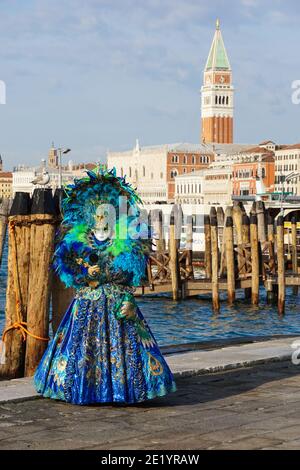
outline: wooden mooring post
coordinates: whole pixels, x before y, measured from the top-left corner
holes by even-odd
[[[251,299],[253,305],[258,305],[259,301],[259,253],[258,238],[257,221],[257,217],[255,213],[253,208],[252,212],[250,216],[250,232],[251,254],[251,263],[252,267],[251,282]]]
[[[297,222],[296,217],[292,217],[291,224],[291,234],[292,262],[292,269],[294,274],[298,276],[298,262],[297,241]],[[293,289],[293,294],[296,295],[298,294],[298,286],[294,286]]]
[[[257,221],[258,231],[258,239],[261,244],[262,244],[262,248],[267,240],[266,235],[266,219],[265,206],[263,201],[257,201],[256,206]]]
[[[160,254],[164,252],[166,248],[165,245],[164,233],[163,222],[163,214],[161,210],[154,210],[156,211],[151,211],[151,217],[154,230],[154,236],[156,248],[156,252]]]
[[[204,226],[205,246],[205,250],[204,257],[205,267],[206,277],[209,281],[211,279],[212,271],[212,258],[211,249],[212,251],[211,242],[211,232],[210,219],[209,215],[204,215]]]
[[[7,225],[8,221],[8,215],[10,210],[11,204],[11,199],[7,198],[3,198],[0,204],[0,266],[2,260],[3,248],[6,236]]]
[[[176,237],[177,230],[176,229],[176,218],[173,213],[170,218],[169,237],[169,246],[170,266],[171,274],[172,294],[173,300],[179,300],[180,278],[179,262],[178,255],[178,241]]]
[[[2,339],[5,348],[3,364],[0,365],[0,377],[5,378],[16,378],[24,376],[24,368],[27,322],[28,291],[29,279],[30,245],[30,194],[22,192],[16,192],[8,219],[9,230],[8,239],[8,265],[6,297],[5,318],[5,327]]]
[[[53,253],[56,218],[55,210],[52,193],[51,189],[35,189],[32,197],[30,247],[30,265],[28,295],[28,304],[27,327],[30,333],[27,337],[26,347],[25,368],[25,376],[32,376],[47,346],[49,331],[49,305],[51,289],[51,278],[52,274],[50,268]]]
[[[225,215],[224,211],[222,207],[217,207],[217,216],[218,230],[218,234],[219,246],[221,246],[223,238],[224,230],[225,226],[224,221],[225,223]]]
[[[240,271],[241,275],[245,275],[248,271],[249,265],[251,262],[251,251],[250,244],[250,220],[247,214],[243,212],[242,221],[242,243],[244,254],[244,262],[243,266]],[[250,298],[251,300],[251,288],[247,287],[244,290],[245,299],[249,300]],[[250,251],[250,256],[249,254]]]
[[[212,287],[212,300],[213,308],[214,312],[219,312],[220,308],[219,293],[219,285],[218,278],[219,260],[218,237],[218,229],[217,216],[215,208],[211,208],[210,215],[211,239],[211,244],[212,266],[212,277],[211,281]]]
[[[233,220],[230,215],[226,220],[225,233],[225,237],[226,245],[225,249],[226,255],[227,279],[227,293],[228,303],[231,305],[235,302],[235,269],[234,254],[233,231]]]
[[[187,277],[191,276],[193,272],[193,217],[189,214],[186,219],[186,248],[185,246],[186,252],[186,263]]]
[[[285,306],[285,269],[284,246],[284,220],[283,216],[278,216],[277,220],[276,231],[277,253],[277,259],[278,281],[278,312],[280,315],[284,314]]]
[[[226,249],[225,251],[226,245],[226,232],[224,229],[222,240],[222,244],[220,248],[220,260],[219,275],[221,278],[225,271],[226,267]],[[226,221],[228,217],[232,218],[233,214],[233,207],[228,205],[225,211],[224,222],[224,227],[226,227]]]
[[[270,212],[268,212],[267,217],[267,238],[269,245],[269,268],[271,273],[275,275],[275,254],[274,247],[275,243],[274,226],[274,220]]]

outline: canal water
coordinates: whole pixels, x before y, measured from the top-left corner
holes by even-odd
[[[286,314],[282,317],[278,316],[276,307],[267,305],[265,301],[265,292],[261,291],[261,302],[259,307],[254,307],[244,301],[242,292],[238,293],[237,301],[234,306],[228,307],[225,293],[221,305],[221,312],[217,314],[212,313],[210,297],[195,298],[176,303],[167,297],[138,298],[138,303],[156,338],[161,346],[194,342],[203,342],[215,340],[222,340],[235,339],[239,337],[281,335],[300,335],[300,296],[293,296],[292,291],[287,291]],[[5,245],[0,273],[0,334],[4,326],[5,297],[7,270],[7,245]]]

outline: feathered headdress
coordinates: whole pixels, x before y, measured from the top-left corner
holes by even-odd
[[[142,202],[135,190],[124,178],[117,176],[115,168],[108,170],[102,166],[98,166],[92,171],[86,171],[87,176],[79,179],[75,179],[73,184],[65,186],[65,196],[62,202],[63,219],[61,232],[58,238],[54,258],[54,267],[63,282],[68,286],[79,287],[90,285],[97,285],[107,282],[119,282],[134,285],[139,285],[144,277],[150,243],[148,239],[148,227],[146,218],[141,218],[142,213],[139,206]],[[97,225],[100,219],[104,217],[103,212],[100,217],[98,213],[101,206],[112,208],[111,214],[108,218],[113,227],[112,233],[104,240],[98,240],[97,235]]]

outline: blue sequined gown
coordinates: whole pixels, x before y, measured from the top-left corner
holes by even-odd
[[[121,284],[107,283],[94,288],[86,287],[79,289],[73,301],[69,307],[54,338],[50,343],[39,365],[34,378],[37,391],[45,397],[61,400],[76,404],[109,403],[138,403],[176,390],[173,376],[156,343],[155,339],[135,302],[131,289]],[[135,317],[131,319],[119,318],[118,314],[124,300],[131,302],[135,305]]]

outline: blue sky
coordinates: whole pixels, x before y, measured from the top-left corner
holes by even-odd
[[[294,0],[175,0],[0,0],[0,79],[5,81],[7,89],[7,103],[0,106],[0,149],[7,170],[17,163],[36,164],[46,156],[51,143],[72,148],[72,160],[77,161],[104,159],[107,149],[117,150],[131,148],[138,136],[142,145],[178,142],[199,142],[200,91],[203,70],[213,36],[216,17],[220,18],[223,36],[233,70],[236,91],[235,104],[235,142],[253,143],[269,138],[281,143],[300,142],[299,126],[300,107],[291,103],[291,82],[300,78],[299,59],[299,45],[300,1]]]

